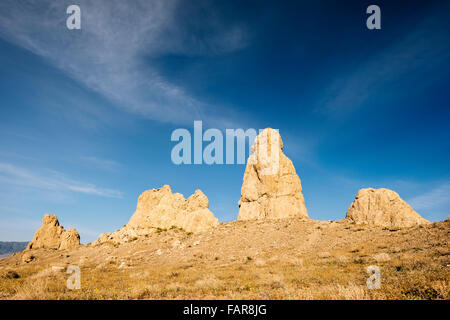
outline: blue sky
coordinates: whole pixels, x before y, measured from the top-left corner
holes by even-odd
[[[450,5],[444,1],[376,1],[299,1],[282,3],[275,1],[78,1],[82,16],[81,30],[68,30],[65,25],[66,9],[73,1],[42,1],[2,0],[0,8],[0,241],[26,241],[31,239],[45,212],[56,214],[64,226],[78,228],[83,242],[93,241],[101,232],[111,232],[125,225],[134,211],[139,193],[167,184],[187,197],[199,188],[209,197],[211,210],[222,221],[234,220],[237,216],[244,165],[174,165],[169,155],[175,144],[169,137],[176,128],[192,129],[194,120],[203,120],[203,128],[278,128],[284,142],[286,155],[291,158],[301,179],[308,213],[314,219],[342,219],[360,187],[392,188],[426,219],[436,221],[448,218],[450,205],[450,90]],[[375,3],[381,7],[382,30],[366,29],[366,7]]]

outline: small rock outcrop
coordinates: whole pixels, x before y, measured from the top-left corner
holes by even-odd
[[[429,221],[423,218],[416,212],[395,192],[391,190],[383,188],[379,189],[368,188],[359,190],[353,202],[350,206],[347,212],[346,219],[359,223],[381,226],[391,228],[397,228],[410,227],[430,223]]]
[[[241,191],[241,198],[239,202],[239,211],[238,220],[265,219],[273,219],[295,217],[308,217],[302,190],[301,182],[290,159],[282,153],[283,143],[277,130],[266,128],[257,136],[251,149],[252,153],[248,159],[244,175]]]
[[[127,224],[121,229],[113,233],[104,233],[93,243],[95,245],[110,241],[117,243],[127,242],[136,239],[154,232],[159,229],[168,229],[173,227],[182,228],[187,232],[191,232],[195,233],[207,230],[218,225],[218,220],[209,209],[209,201],[202,191],[198,190],[186,200],[181,193],[172,193],[170,186],[166,185],[161,188],[157,189],[148,190],[142,193],[139,197],[136,210]]]
[[[73,228],[66,230],[60,225],[58,220],[56,216],[49,214],[45,214],[42,221],[42,225],[36,232],[32,241],[28,245],[26,250],[36,249],[41,248],[56,249],[61,250],[74,248],[80,245],[80,237],[77,231]]]

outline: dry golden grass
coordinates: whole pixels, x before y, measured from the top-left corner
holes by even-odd
[[[392,230],[351,224],[345,221],[333,222],[292,219],[262,222],[236,222],[223,224],[210,233],[191,235],[179,230],[164,230],[144,240],[139,240],[118,246],[108,244],[98,247],[84,247],[68,252],[37,250],[33,253],[37,258],[29,264],[21,262],[21,253],[0,261],[0,299],[7,299],[446,299],[450,299],[449,221],[435,223],[429,226],[398,230]],[[67,266],[71,264],[79,265],[81,269],[81,290],[71,290],[66,287],[66,281],[69,275],[64,272],[52,271],[52,265]],[[369,276],[366,271],[368,265],[377,265],[381,270],[381,289],[367,289],[366,281]],[[185,244],[184,248],[172,247],[175,239]],[[15,271],[20,277],[15,279],[9,271]],[[159,249],[163,252],[160,256],[155,252]],[[123,261],[128,266],[119,268]]]

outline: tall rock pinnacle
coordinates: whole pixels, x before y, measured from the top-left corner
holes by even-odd
[[[308,217],[304,199],[302,192],[301,182],[290,159],[282,153],[283,143],[277,130],[266,128],[257,136],[252,147],[252,153],[249,157],[244,175],[239,204],[239,213],[238,220],[263,219],[273,219],[293,217]]]

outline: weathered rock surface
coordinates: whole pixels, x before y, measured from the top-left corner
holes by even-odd
[[[80,245],[80,237],[77,231],[73,228],[66,230],[60,225],[58,220],[56,216],[49,214],[45,214],[42,221],[42,225],[36,232],[32,241],[27,245],[27,250],[34,249],[42,248],[57,249],[61,250],[74,248]]]
[[[35,256],[30,253],[26,252],[24,252],[22,256],[22,262],[27,263],[29,263],[33,261],[34,259],[35,261]]]
[[[353,202],[350,206],[347,212],[346,218],[355,222],[386,227],[398,227],[396,228],[408,227],[430,223],[429,221],[423,218],[416,212],[395,192],[391,190],[383,188],[379,189],[368,188],[359,190]]]
[[[103,233],[94,243],[94,245],[109,241],[120,243],[138,239],[156,231],[158,228],[163,229],[168,229],[173,227],[182,228],[187,232],[191,232],[195,233],[207,230],[218,225],[218,220],[209,209],[209,201],[202,191],[198,190],[186,200],[181,193],[172,193],[170,186],[166,185],[161,188],[157,189],[148,190],[142,193],[139,197],[136,210],[126,226],[119,230],[113,233]]]
[[[290,159],[282,153],[283,143],[277,130],[266,128],[256,138],[252,148],[252,153],[248,159],[243,181],[241,192],[241,198],[239,202],[239,211],[238,220],[265,219],[273,219],[293,217],[308,217],[302,192],[301,182]]]

